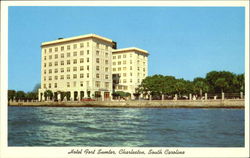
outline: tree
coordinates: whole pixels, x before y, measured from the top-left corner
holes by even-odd
[[[209,88],[209,87],[205,79],[200,77],[198,77],[194,79],[193,82],[194,90],[193,92],[197,94],[198,92],[201,97],[203,93],[204,92],[208,92]]]
[[[24,91],[17,91],[16,94],[16,96],[15,96],[17,100],[25,100],[27,98],[25,97],[26,95]]]
[[[8,101],[13,100],[14,100],[16,95],[16,91],[14,90],[8,90]]]
[[[53,92],[50,90],[46,90],[44,93],[45,100],[47,100],[49,98],[51,101],[53,97]]]

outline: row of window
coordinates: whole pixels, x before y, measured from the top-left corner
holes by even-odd
[[[58,73],[60,69],[60,71],[61,73],[68,72],[74,71],[73,72],[79,71],[83,71],[85,70],[84,66],[79,66],[81,67],[71,67],[56,69],[58,68],[53,69],[49,69],[48,72],[50,74],[54,72],[54,73]],[[90,66],[88,64],[86,67],[87,72],[88,71],[90,70]],[[96,66],[96,71],[100,71],[100,66]],[[105,72],[107,72],[110,70],[108,69],[110,68],[106,67],[104,68]],[[44,71],[44,74],[48,73],[47,72],[46,68]]]
[[[60,78],[60,80],[69,79],[73,79],[71,78],[76,79],[78,78],[76,77],[83,78],[84,78],[84,73],[80,73],[82,74],[75,74],[69,75],[71,74],[56,76],[54,76],[54,80],[59,80],[59,76]],[[49,77],[44,76],[44,80],[45,82],[47,78],[49,81],[52,81],[52,76],[47,76]],[[100,76],[102,76],[98,73],[96,73],[96,78],[100,79]],[[104,79],[109,79],[109,75],[105,74],[104,77]],[[90,74],[89,76],[89,73],[86,73],[86,78],[89,78]]]
[[[61,61],[57,62],[59,61],[55,61],[54,63],[54,66],[58,66],[60,62],[60,66],[61,65],[64,65],[66,61],[67,66],[68,65],[72,64],[71,63],[75,64],[80,63],[84,63],[84,58],[80,58],[79,60],[77,59],[68,60],[64,61],[65,60]],[[44,62],[43,67],[47,67],[47,65],[49,66],[53,66],[53,62],[48,62],[50,63],[45,63]],[[101,62],[100,58],[96,58],[96,61],[94,62],[99,63]],[[109,63],[109,61],[107,60],[103,60],[103,61],[107,66]],[[86,58],[86,62],[89,63],[90,61],[90,59],[88,58]]]
[[[113,59],[117,59],[126,58],[128,54],[125,54],[121,55],[113,55]],[[147,57],[143,55],[142,57],[140,54],[137,54],[137,58],[143,57],[141,58],[145,59]],[[128,55],[131,57],[133,57],[133,54],[131,53]]]
[[[125,60],[122,61],[114,62],[111,64],[115,65],[118,64],[116,65],[127,64],[127,61]],[[133,62],[134,61],[130,60],[130,64],[133,64]],[[141,61],[137,60],[137,64],[140,64],[140,62]],[[145,66],[145,62],[143,62],[143,66]]]
[[[72,53],[70,52],[64,53],[66,54],[62,53],[60,54],[60,58],[64,58],[65,56],[67,57],[71,57],[71,56],[75,57],[79,55],[79,56],[83,56],[84,55],[84,51],[81,51],[79,52],[76,51]],[[43,58],[45,59],[43,60],[47,60],[47,58],[50,59],[57,59],[59,58],[59,54],[56,54],[52,55],[48,55],[46,56],[45,54]],[[96,51],[96,56],[103,56],[104,53],[99,51]],[[107,58],[109,57],[109,53],[107,52],[105,52],[105,57]],[[88,49],[86,55],[89,55],[90,53],[90,52]]]
[[[126,71],[127,69],[127,67],[122,67],[124,68],[119,67],[117,68],[113,68],[113,70],[112,68],[113,72],[119,71],[123,71],[121,70]],[[130,70],[133,70],[133,68],[134,67],[130,66]],[[137,70],[140,71],[140,67],[137,67]],[[143,68],[143,72],[147,71],[145,70],[147,69]]]
[[[44,53],[50,52],[49,53],[55,52],[68,50],[80,48],[89,47],[90,45],[90,43],[88,42],[80,42],[82,43],[77,43],[70,45],[70,44],[62,46],[55,47],[51,48],[44,48]],[[103,49],[108,50],[108,46],[106,45],[102,45],[98,43],[96,43],[96,48],[101,49],[99,48]]]
[[[74,81],[75,82],[67,82],[67,86],[68,88],[71,87],[75,87],[77,86],[77,82],[80,86],[80,87],[84,87],[84,82],[82,81],[78,82]],[[52,88],[52,83],[47,83],[49,84],[43,84],[43,88],[45,89],[48,88]],[[105,89],[109,89],[110,83],[108,82],[104,82],[104,85],[101,87],[107,88]],[[101,82],[100,81],[96,81],[95,83],[95,87],[100,88],[101,86]],[[55,82],[53,88],[58,88],[58,84],[56,83]],[[89,87],[89,81],[86,81],[86,87]]]

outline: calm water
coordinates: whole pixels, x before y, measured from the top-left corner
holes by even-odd
[[[244,147],[244,110],[240,109],[158,109],[118,108],[69,108],[57,107],[8,107],[8,140],[9,146],[102,146],[125,147],[151,147],[149,146],[163,147]]]

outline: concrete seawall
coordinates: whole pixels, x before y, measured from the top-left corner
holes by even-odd
[[[244,108],[245,104],[244,100],[240,99],[235,99],[233,100],[197,100],[193,101],[187,100],[176,100],[178,101],[170,100],[166,100],[162,101],[160,100],[154,101],[156,100],[150,101],[146,100],[136,101],[96,101],[74,102],[9,102],[8,106],[28,106],[41,107],[45,106],[50,107],[109,107],[130,108]]]

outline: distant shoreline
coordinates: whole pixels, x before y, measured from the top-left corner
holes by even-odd
[[[108,107],[117,108],[237,108],[241,109],[245,108],[245,106],[244,99],[234,99],[230,100],[190,100],[176,100],[178,101],[170,100],[166,100],[162,101],[160,100],[156,100],[148,101],[150,100],[132,101],[94,101],[74,102],[10,102],[9,101],[8,106],[31,107],[97,107],[110,108]]]

